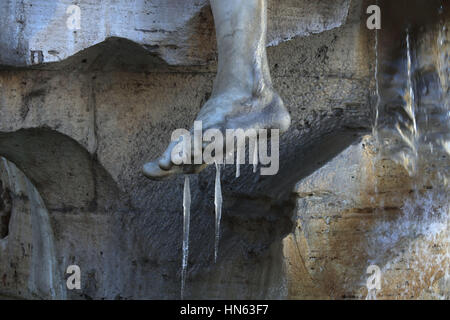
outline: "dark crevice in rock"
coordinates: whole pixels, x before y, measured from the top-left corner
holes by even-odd
[[[9,232],[9,225],[11,217],[12,209],[12,200],[10,192],[8,188],[7,187],[3,187],[3,183],[0,179],[0,239],[2,239],[8,236]]]

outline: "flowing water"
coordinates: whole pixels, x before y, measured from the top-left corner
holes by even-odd
[[[373,132],[378,151],[378,158],[390,159],[401,165],[408,173],[412,182],[412,191],[403,201],[399,216],[394,219],[385,219],[382,215],[368,238],[368,265],[377,264],[383,273],[400,263],[405,264],[410,272],[406,274],[406,284],[398,288],[399,296],[409,298],[415,295],[411,288],[420,284],[420,287],[427,288],[432,298],[445,298],[436,292],[435,287],[437,279],[448,286],[450,262],[449,250],[450,242],[449,222],[450,213],[448,181],[450,164],[449,158],[450,154],[449,61],[449,10],[444,6],[444,1],[413,1],[407,2],[384,1],[381,13],[389,13],[383,23],[382,29],[376,32],[375,41],[376,64],[375,68],[376,96],[375,120]],[[377,293],[371,290],[366,299],[375,299]],[[392,16],[395,10],[403,15],[399,17]],[[395,7],[394,2],[404,8],[407,12]],[[444,246],[440,253],[436,254],[437,248]],[[378,207],[383,208],[385,203],[379,203]],[[375,193],[380,192],[375,185]]]

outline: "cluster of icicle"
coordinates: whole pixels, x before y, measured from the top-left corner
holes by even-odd
[[[189,247],[190,210],[191,201],[190,188],[190,183],[189,176],[186,174],[184,183],[183,200],[183,232],[182,255],[181,286],[181,298],[184,298],[186,278],[187,274]],[[220,226],[222,214],[222,203],[223,201],[221,185],[221,164],[215,163],[216,170],[214,195],[215,217],[215,233],[214,256],[214,262],[217,263],[220,235]],[[256,140],[253,146],[253,152],[252,150],[253,157],[252,161],[254,174],[256,172],[258,165],[258,140]],[[241,159],[241,152],[245,152],[240,148],[236,148],[236,172],[235,174],[236,178],[240,177],[240,163],[238,159]]]

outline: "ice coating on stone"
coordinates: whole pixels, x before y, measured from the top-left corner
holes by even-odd
[[[449,74],[448,54],[449,48],[447,37],[447,27],[445,24],[434,30],[437,42],[430,37],[421,39],[421,35],[405,30],[404,45],[402,54],[404,58],[400,65],[396,65],[395,81],[387,81],[388,75],[385,71],[378,68],[380,61],[376,52],[375,82],[377,90],[376,117],[374,131],[382,155],[387,157],[402,165],[408,172],[410,176],[421,175],[420,169],[429,157],[449,154],[450,109],[448,104],[449,98],[448,82]],[[391,103],[396,99],[394,92],[401,97],[398,104]],[[377,74],[384,71],[382,78]],[[444,174],[443,181],[448,181]],[[376,46],[378,40],[376,35]],[[382,92],[378,92],[378,87]]]
[[[415,94],[413,86],[413,80],[411,44],[410,35],[408,29],[406,33],[407,53],[407,93],[405,98],[406,104],[404,109],[408,115],[412,122],[412,124],[409,128],[409,132],[404,132],[401,128],[399,123],[396,124],[396,128],[403,140],[410,148],[411,155],[404,155],[404,165],[411,174],[415,173],[417,169],[416,167],[417,151],[417,140],[418,134],[416,114],[416,103]]]
[[[391,221],[387,220],[379,221],[369,236],[369,265],[374,264],[380,266],[382,273],[386,273],[400,263],[403,258],[402,252],[413,252],[422,259],[412,259],[407,262],[410,269],[421,270],[421,277],[412,280],[420,282],[422,287],[430,287],[430,292],[434,292],[432,278],[438,278],[442,273],[446,282],[448,280],[450,265],[450,254],[448,246],[442,255],[433,255],[433,247],[429,243],[450,243],[449,227],[450,223],[450,212],[449,199],[444,189],[439,190],[432,190],[422,195],[418,193],[406,200],[401,209],[399,217]],[[409,296],[409,285],[398,289],[405,297]],[[428,281],[425,273],[433,274]],[[435,298],[439,299],[444,298],[436,293]]]
[[[215,195],[214,199],[215,209],[215,246],[214,259],[215,263],[217,261],[218,251],[220,236],[220,226],[222,211],[222,202],[223,200],[222,195],[220,175],[220,164],[216,163],[216,167],[215,188]]]
[[[189,239],[190,217],[190,208],[191,202],[190,185],[189,176],[186,174],[184,183],[183,200],[183,234],[182,255],[183,253],[182,262],[182,272],[181,276],[182,280],[181,287],[181,298],[184,298],[185,283],[187,272],[188,259],[189,249]]]
[[[449,98],[448,82],[449,76],[448,55],[447,25],[441,25],[437,33],[437,43],[433,43],[433,37],[414,39],[415,34],[405,31],[404,63],[403,68],[398,68],[396,76],[406,81],[391,82],[391,91],[403,92],[402,116],[393,109],[389,110],[394,116],[394,123],[379,121],[379,117],[386,117],[385,110],[380,107],[380,100],[385,102],[390,98],[385,96],[386,91],[379,92],[378,61],[378,33],[375,39],[376,60],[375,77],[377,93],[376,116],[374,127],[374,135],[377,139],[380,154],[395,161],[404,167],[411,177],[413,185],[410,196],[403,200],[399,216],[394,219],[381,219],[375,226],[368,237],[368,265],[379,265],[383,275],[403,262],[405,252],[413,253],[422,258],[407,260],[408,268],[421,271],[418,277],[399,289],[399,295],[410,297],[412,292],[411,286],[418,285],[429,288],[430,295],[440,300],[445,297],[435,292],[433,279],[438,279],[443,275],[444,284],[449,282],[450,256],[449,247],[440,255],[433,254],[433,243],[450,243],[450,210],[448,188],[448,161],[442,160],[447,153],[450,109],[448,104]],[[376,299],[377,291],[370,290],[365,299]],[[438,174],[430,177],[427,171],[431,165]],[[386,205],[381,202],[376,206],[383,209]],[[428,191],[422,191],[425,185],[429,186]]]

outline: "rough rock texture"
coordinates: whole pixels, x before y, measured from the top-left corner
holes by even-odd
[[[37,2],[30,0],[7,0],[0,3],[0,27],[3,31],[0,35],[0,65],[24,66],[61,61],[87,48],[92,47],[108,40],[107,46],[108,56],[119,56],[120,49],[110,43],[112,39],[121,38],[131,41],[140,47],[147,60],[151,60],[148,53],[153,53],[171,65],[195,65],[204,64],[216,58],[214,27],[208,0],[104,0],[98,1],[84,0],[76,2],[80,10],[80,29],[74,22],[74,12],[69,7],[74,1],[63,0],[43,1]],[[274,45],[298,35],[308,35],[339,27],[345,20],[347,16],[350,0],[327,1],[301,0],[271,0],[269,6],[269,23],[268,44]]]
[[[449,273],[450,267],[449,242],[450,236],[448,227],[450,214],[448,187],[434,177],[426,182],[419,183],[416,178],[411,178],[403,167],[386,158],[380,157],[373,144],[373,137],[367,136],[359,143],[351,146],[326,165],[298,183],[295,189],[297,196],[297,225],[294,233],[284,240],[284,249],[287,265],[289,296],[295,299],[315,298],[328,299],[361,299],[367,296],[366,279],[370,276],[365,272],[369,265],[378,265],[382,271],[381,282],[381,291],[377,292],[377,299],[450,299]],[[449,166],[449,159],[440,157],[425,166],[428,178],[436,172],[433,168]]]
[[[172,67],[141,48],[135,43],[123,38],[97,45],[61,62],[32,70],[4,70],[0,72],[0,154],[19,167],[37,189],[46,206],[54,235],[55,255],[58,267],[53,276],[63,280],[67,265],[78,264],[82,272],[82,290],[67,291],[67,298],[180,298],[180,282],[182,221],[182,177],[163,182],[152,182],[141,176],[140,169],[143,163],[158,156],[166,146],[174,129],[190,127],[195,115],[210,94],[216,66],[213,62],[205,68]],[[364,7],[360,1],[353,1],[344,25],[312,36],[297,38],[270,48],[268,53],[274,84],[290,110],[293,120],[291,130],[281,138],[280,171],[275,177],[253,174],[250,167],[241,168],[241,178],[234,179],[234,168],[225,168],[223,175],[224,208],[218,263],[213,264],[214,238],[213,167],[191,178],[192,199],[191,244],[186,292],[186,298],[274,298],[286,296],[282,240],[295,227],[292,218],[296,202],[292,192],[295,184],[342,151],[370,127],[373,54],[372,34],[365,28]],[[310,1],[282,1],[292,6],[307,4],[320,12],[342,16],[348,2],[343,0],[339,10],[325,10],[326,5],[312,6]],[[318,20],[296,23],[298,30],[320,31]],[[340,25],[339,20],[328,17],[322,21],[329,27]],[[10,51],[11,65],[28,65],[29,61],[18,61]],[[286,37],[292,36],[286,17]],[[26,288],[18,283],[10,285],[22,288],[22,296]],[[278,7],[271,3],[272,12]],[[308,9],[298,10],[307,14]]]

